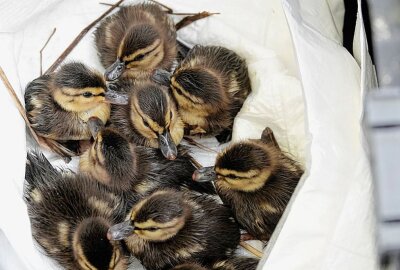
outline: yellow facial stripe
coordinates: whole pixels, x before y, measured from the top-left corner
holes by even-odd
[[[93,95],[98,95],[104,93],[105,93],[105,89],[101,87],[89,87],[80,89],[70,88],[62,88],[62,92],[67,95],[73,96],[80,95],[86,92],[90,92]]]
[[[200,98],[193,95],[192,95],[188,92],[176,81],[175,77],[174,75],[171,79],[171,87],[175,95],[181,96],[192,101],[192,103],[199,103],[203,104],[204,102],[204,100]]]
[[[130,220],[134,220],[136,217],[137,212],[141,209],[144,204],[150,199],[155,196],[165,194],[169,192],[165,190],[161,190],[153,193],[145,199],[144,199],[140,201],[135,205],[134,206],[131,212],[130,219]]]
[[[155,227],[162,229],[163,228],[167,228],[174,227],[180,223],[181,222],[181,218],[174,218],[174,219],[170,221],[165,223],[161,223],[157,222],[152,219],[150,219],[144,222],[135,222],[135,227],[137,227],[141,229],[145,229]]]
[[[122,49],[124,40],[121,44],[118,53],[119,58],[123,57],[122,58],[122,60],[125,62],[133,61],[135,57],[141,54],[145,54],[150,52],[160,45],[161,41],[160,39],[157,39],[149,46],[142,49],[140,49],[127,56],[122,57]],[[139,60],[138,62],[140,62]]]
[[[134,102],[134,107],[138,115],[145,121],[146,121],[152,131],[159,134],[164,132],[164,128],[159,125],[159,124],[155,122],[150,118],[141,110],[139,105],[138,104],[136,99]]]
[[[271,174],[271,170],[267,169],[266,170],[262,170],[257,176],[250,178],[234,178],[226,177],[218,178],[216,184],[225,186],[229,189],[238,190],[240,191],[251,192],[255,191],[263,187]]]
[[[221,168],[216,167],[215,169],[216,173],[225,177],[231,175],[233,175],[237,177],[238,178],[252,178],[258,175],[261,172],[258,170],[254,169],[247,171],[243,172],[232,170]]]
[[[74,253],[77,258],[78,263],[82,269],[87,270],[96,270],[96,268],[90,264],[88,260],[86,258],[83,252],[82,246],[79,244],[78,244],[73,248],[75,249]]]

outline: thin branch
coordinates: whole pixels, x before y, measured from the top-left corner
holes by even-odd
[[[215,150],[203,145],[203,144],[198,143],[198,142],[191,138],[186,136],[185,135],[183,139],[191,145],[195,146],[203,150],[210,152],[218,153],[219,152]]]
[[[261,258],[263,254],[263,253],[249,244],[248,244],[245,242],[241,241],[240,244],[240,246],[247,250],[247,251],[251,253],[255,256],[259,258]]]
[[[69,158],[75,154],[57,142],[53,140],[39,136],[36,133],[32,128],[30,123],[25,113],[25,109],[19,99],[9,81],[2,68],[0,66],[0,77],[3,82],[19,112],[24,119],[25,123],[37,144],[44,148],[51,150],[56,153],[63,157],[67,161],[71,159]]]
[[[155,0],[148,0],[159,5],[167,10],[166,12],[169,14],[172,14],[173,12],[172,8],[169,7]]]
[[[43,47],[41,48],[40,53],[40,75],[44,74],[43,73],[43,68],[42,70],[43,62],[42,57],[43,51],[49,42],[51,38],[52,38],[56,31],[56,28],[54,28],[51,34],[48,38]]]
[[[25,122],[33,137],[38,144],[40,144],[40,140],[37,135],[35,131],[33,130],[27,117],[25,112],[25,108],[24,108],[9,81],[2,68],[0,66],[0,77],[9,93],[17,108],[19,112],[23,118]]]
[[[178,22],[175,26],[176,30],[179,30],[196,21],[216,14],[221,14],[219,13],[212,13],[205,11],[193,15],[184,17],[183,19]]]
[[[114,4],[109,3],[99,2],[99,4],[109,6],[114,6]]]
[[[53,72],[63,61],[76,46],[85,35],[100,21],[110,13],[121,4],[124,0],[120,0],[115,4],[111,7],[99,17],[82,30],[79,34],[65,50],[45,73],[46,74]]]

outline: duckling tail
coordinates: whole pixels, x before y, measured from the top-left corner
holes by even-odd
[[[54,181],[61,177],[61,172],[54,168],[44,155],[38,151],[32,151],[27,153],[27,157],[25,175],[25,179],[24,198],[28,201],[30,201],[33,189],[41,190],[42,188],[47,186]]]

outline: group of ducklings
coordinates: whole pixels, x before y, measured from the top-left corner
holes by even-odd
[[[95,39],[101,62],[106,69],[104,75],[78,62],[66,63],[54,73],[42,76],[29,83],[24,94],[27,114],[33,129],[42,137],[51,139],[80,154],[79,169],[77,173],[53,167],[42,153],[28,152],[24,196],[28,206],[33,236],[45,253],[67,269],[128,269],[130,253],[148,269],[255,269],[259,260],[234,255],[240,240],[240,229],[244,229],[256,239],[268,241],[303,172],[298,163],[281,151],[270,128],[265,128],[260,140],[248,140],[232,144],[218,154],[214,167],[198,168],[187,148],[179,144],[184,135],[213,135],[221,142],[229,141],[234,119],[251,89],[246,62],[231,50],[216,46],[194,46],[187,55],[179,55],[174,23],[156,4],[143,3],[121,7],[118,12],[106,18],[95,31]],[[83,141],[90,141],[90,147],[82,150],[79,145]]]

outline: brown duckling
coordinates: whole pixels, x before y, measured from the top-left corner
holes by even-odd
[[[203,46],[197,45],[191,49],[187,56],[178,66],[168,80],[168,74],[167,72],[158,70],[153,76],[153,80],[162,83],[168,81],[172,90],[173,95],[177,103],[178,110],[182,119],[185,124],[185,132],[191,135],[201,134],[216,135],[219,142],[225,142],[230,140],[234,119],[241,108],[245,99],[251,91],[250,81],[247,66],[245,60],[232,51],[226,48],[217,46]]]
[[[133,208],[128,220],[109,228],[109,239],[117,240],[124,239],[128,248],[134,256],[140,260],[146,269],[166,269],[182,263],[193,261],[206,265],[210,265],[220,258],[232,255],[239,243],[240,237],[239,227],[232,216],[230,209],[220,204],[211,196],[202,194],[169,190],[156,191],[148,197],[138,202]]]
[[[106,69],[105,76],[107,80],[112,81],[117,79],[123,74],[132,78],[139,78],[148,77],[154,68],[170,69],[177,55],[176,34],[174,23],[158,5],[150,3],[139,4],[121,7],[119,11],[105,19],[100,25],[95,32],[95,40],[101,62]]]
[[[232,144],[216,157],[215,167],[208,167],[197,170],[193,176],[193,180],[201,182],[215,180],[216,189],[224,204],[229,205],[233,210],[235,217],[241,226],[253,236],[260,240],[269,240],[270,237],[286,207],[297,184],[304,171],[298,163],[281,151],[277,145],[271,129],[267,128],[264,131],[260,140],[248,140]]]
[[[57,72],[50,74],[41,76],[28,84],[25,91],[25,106],[28,118],[33,128],[40,136],[58,141],[83,140],[87,140],[91,138],[91,134],[88,125],[89,119],[94,119],[105,124],[108,120],[110,116],[110,105],[106,99],[121,103],[113,96],[113,92],[108,90],[102,75],[79,62],[72,62],[62,66]]]
[[[66,171],[62,172],[55,169],[42,154],[34,153],[29,153],[26,168],[26,180],[24,194],[31,223],[33,237],[43,249],[46,254],[55,260],[65,269],[91,269],[106,270],[113,269],[118,270],[127,269],[128,258],[124,253],[120,242],[107,240],[107,232],[110,226],[122,221],[125,213],[119,202],[119,198],[110,193],[95,181]]]
[[[129,105],[113,106],[112,108],[110,121],[112,126],[120,131],[123,135],[136,144],[160,149],[165,158],[172,160],[177,157],[177,146],[183,138],[183,124],[177,111],[176,106],[173,100],[170,96],[168,90],[157,84],[149,81],[135,83],[130,86],[128,81],[122,88],[129,93]]]
[[[93,145],[80,157],[80,172],[88,174],[113,190],[118,194],[127,194],[130,201],[134,197],[143,197],[158,189],[171,188],[179,190],[184,189],[189,189],[204,193],[215,194],[215,190],[212,183],[197,183],[191,180],[192,175],[196,168],[192,162],[193,159],[185,147],[178,147],[176,159],[170,161],[164,158],[158,149],[134,145],[119,133],[111,128],[105,128],[97,132]],[[132,192],[137,195],[132,197]],[[95,127],[93,132],[96,133]]]

